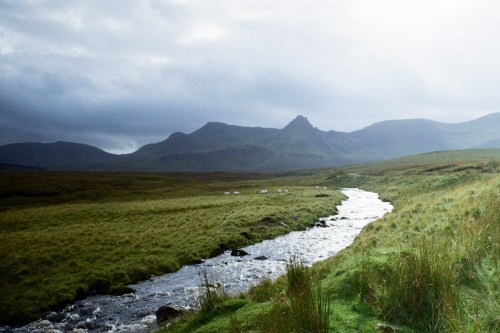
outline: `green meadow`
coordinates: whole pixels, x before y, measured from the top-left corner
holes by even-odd
[[[200,311],[183,316],[160,332],[500,332],[500,172],[500,149],[427,154],[366,165],[351,166],[340,169],[309,170],[269,174],[211,174],[5,173],[0,176],[0,250],[3,257],[0,266],[0,318],[2,323],[18,323],[36,319],[47,311],[93,293],[122,293],[126,284],[178,269],[183,264],[196,262],[226,250],[306,227],[319,217],[331,214],[343,198],[337,188],[356,187],[380,193],[381,198],[394,204],[394,211],[365,227],[353,244],[335,256],[310,267],[304,267],[298,257],[287,264],[287,273],[276,281],[264,280],[245,294],[230,298],[221,290],[208,290],[200,301]],[[225,191],[239,191],[240,195],[223,195]],[[269,189],[269,194],[258,194],[264,188]]]
[[[492,157],[499,158],[498,151],[488,151],[487,159],[467,159],[465,152],[425,155],[419,160],[413,157],[363,166],[356,166],[334,171],[330,170],[318,171],[315,176],[329,186],[355,186],[380,193],[382,198],[391,201],[395,207],[393,212],[365,227],[353,244],[335,256],[308,268],[300,265],[300,258],[289,264],[287,274],[276,281],[265,280],[245,294],[229,298],[221,289],[218,295],[200,299],[201,311],[187,315],[161,332],[402,332],[500,332],[500,177],[498,164]]]
[[[151,276],[174,271],[185,264],[194,263],[223,251],[306,227],[319,217],[331,214],[342,198],[341,194],[333,190],[317,189],[307,177],[298,182],[288,175],[209,174],[31,173],[2,173],[0,179],[0,251],[2,258],[0,265],[0,323],[23,323],[40,318],[46,312],[93,293],[122,293],[126,284],[147,279]],[[227,191],[239,191],[239,195],[223,195]],[[268,188],[269,194],[260,194],[260,189]],[[289,191],[279,193],[278,188]]]

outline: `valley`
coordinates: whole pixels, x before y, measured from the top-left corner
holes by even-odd
[[[1,286],[5,292],[0,305],[3,323],[25,323],[77,299],[98,293],[128,293],[127,285],[160,274],[177,270],[181,265],[198,262],[219,253],[307,227],[319,217],[330,215],[343,198],[338,188],[355,187],[379,193],[382,199],[395,205],[394,211],[364,228],[352,245],[338,254],[311,267],[311,289],[320,288],[326,293],[331,314],[328,318],[329,330],[377,332],[376,324],[393,325],[403,332],[461,331],[471,328],[494,333],[499,326],[495,316],[499,309],[498,279],[499,249],[498,193],[500,184],[498,173],[499,150],[475,150],[426,154],[365,165],[355,165],[342,168],[293,171],[262,174],[228,173],[53,173],[41,172],[7,173],[2,175],[0,218],[2,263]],[[289,290],[284,276],[275,282],[265,281],[245,294],[234,298],[221,294],[210,307],[185,317],[169,328],[167,332],[225,332],[233,326],[241,332],[269,330],[261,326],[263,312],[271,315],[282,290]],[[413,287],[404,280],[429,279],[418,283],[443,286],[431,291]],[[413,276],[418,265],[431,275]],[[259,194],[265,187],[269,194]],[[404,264],[412,263],[405,272]],[[438,280],[447,276],[452,280]]]

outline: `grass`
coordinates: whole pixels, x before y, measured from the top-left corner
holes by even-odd
[[[46,312],[93,293],[122,293],[126,284],[146,279],[153,275],[174,271],[184,264],[197,262],[227,249],[252,243],[305,227],[318,217],[331,214],[342,198],[341,194],[331,190],[327,191],[330,197],[318,198],[317,193],[325,193],[303,180],[301,185],[295,185],[295,178],[271,175],[217,174],[122,174],[34,173],[14,174],[4,173],[0,179],[0,251],[2,258],[0,265],[0,323],[24,323],[38,318]],[[240,191],[240,195],[223,196],[224,191]],[[258,192],[264,187],[269,189],[269,194],[262,195]],[[288,188],[288,192],[277,193],[278,188]]]
[[[165,331],[170,332],[267,332],[273,329],[289,331],[378,332],[377,324],[394,326],[401,332],[498,332],[500,325],[500,235],[500,177],[494,151],[428,154],[371,165],[327,170],[311,170],[263,175],[219,174],[148,174],[3,174],[0,180],[0,252],[3,258],[0,268],[0,313],[2,322],[25,321],[36,317],[48,309],[93,292],[119,292],[124,284],[176,269],[182,264],[196,261],[226,249],[268,238],[308,225],[316,216],[329,214],[342,197],[331,189],[339,187],[358,187],[380,193],[382,199],[391,201],[395,207],[393,212],[365,227],[352,245],[334,257],[308,268],[289,266],[294,275],[281,277],[276,281],[265,280],[246,294],[233,297],[218,293],[206,295],[211,305],[201,304],[202,311],[186,316]],[[241,195],[222,196],[223,191],[239,191]],[[261,188],[269,188],[269,195],[257,194]],[[297,293],[293,285],[305,285]],[[289,189],[288,193],[278,193],[277,189]]]
[[[316,286],[314,276],[310,268],[304,265],[296,257],[287,262],[286,275],[277,282],[273,282],[265,279],[260,285],[256,286],[250,291],[253,301],[243,294],[238,297],[228,297],[223,290],[215,290],[209,287],[212,283],[210,278],[205,274],[202,279],[203,295],[201,299],[199,310],[195,313],[187,316],[165,328],[161,329],[162,332],[246,332],[250,330],[257,330],[270,333],[277,332],[300,332],[323,333],[329,332],[330,314],[329,302],[324,292]]]
[[[394,211],[364,228],[353,244],[335,256],[313,266],[308,274],[315,277],[311,290],[322,290],[324,303],[328,305],[328,331],[333,332],[380,332],[379,327],[405,332],[498,332],[500,328],[500,249],[500,177],[497,164],[492,159],[473,161],[465,160],[464,153],[460,152],[455,155],[448,153],[444,156],[430,155],[422,164],[401,166],[401,162],[333,170],[320,170],[312,174],[302,174],[301,179],[316,177],[315,182],[322,185],[343,187],[356,186],[381,193],[381,197],[395,203]],[[185,318],[165,332],[194,332],[201,333],[230,331],[247,332],[270,332],[275,325],[278,331],[302,332],[291,327],[293,320],[286,316],[292,311],[289,303],[284,305],[283,299],[288,299],[290,277],[285,276],[275,281],[266,280],[238,298],[242,306],[233,311],[218,314],[185,330],[183,325],[192,319]],[[315,304],[314,293],[303,293],[300,302],[304,304]]]
[[[297,258],[293,258],[286,264],[287,291],[282,291],[279,297],[275,299],[269,309],[260,316],[260,326],[262,331],[271,333],[290,332],[300,332],[323,333],[329,332],[330,310],[330,305],[328,297],[324,294],[321,288],[314,283],[310,268],[303,265]]]
[[[499,302],[498,287],[499,260],[498,253],[500,222],[499,200],[500,176],[483,167],[485,163],[480,161],[474,169],[457,167],[436,170],[423,174],[421,168],[407,169],[365,178],[364,182],[368,188],[375,188],[386,196],[394,199],[396,206],[394,212],[364,229],[358,240],[347,252],[353,257],[362,259],[337,258],[333,261],[350,267],[349,272],[339,269],[335,278],[328,279],[333,288],[343,297],[357,303],[357,307],[361,313],[409,327],[420,332],[495,332],[499,329],[495,320]],[[493,283],[490,274],[487,279],[482,275],[485,271],[498,277]],[[489,300],[482,306],[478,299]],[[348,288],[353,283],[358,287]]]

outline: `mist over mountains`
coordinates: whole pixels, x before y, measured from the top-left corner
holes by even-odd
[[[500,147],[500,113],[494,113],[469,122],[450,124],[421,119],[405,120],[392,120],[379,122],[357,131],[349,132],[323,131],[313,127],[305,117],[299,116],[282,129],[237,126],[214,122],[210,122],[192,133],[188,134],[176,132],[163,141],[146,145],[132,154],[114,155],[92,146],[76,143],[65,142],[45,143],[19,143],[0,146],[0,163],[7,165],[20,165],[53,170],[106,171],[141,171],[148,172],[181,171],[206,172],[211,171],[243,171],[250,172],[283,171],[296,169],[328,167],[381,160],[434,151]]]

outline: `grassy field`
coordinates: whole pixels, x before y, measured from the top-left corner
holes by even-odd
[[[334,257],[309,268],[300,265],[300,260],[289,263],[288,274],[274,282],[265,280],[246,294],[231,298],[221,293],[209,293],[201,302],[201,311],[182,318],[165,332],[379,332],[378,323],[387,330],[394,326],[401,332],[500,332],[500,180],[497,150],[484,150],[426,154],[369,165],[327,170],[308,170],[275,174],[148,174],[3,173],[0,179],[0,249],[3,259],[0,265],[0,319],[2,323],[24,322],[35,319],[48,310],[94,292],[121,293],[125,284],[177,269],[182,264],[195,262],[229,248],[241,246],[306,226],[319,216],[330,215],[343,196],[333,189],[340,187],[358,187],[380,193],[382,199],[391,201],[396,206],[392,213],[366,227],[352,245]],[[239,191],[240,195],[222,195],[226,191]],[[263,187],[269,189],[269,195],[258,194]],[[289,189],[288,193],[278,193],[277,189]],[[330,197],[316,197],[325,193]]]
[[[146,279],[153,275],[174,271],[184,264],[196,262],[230,248],[237,247],[305,227],[318,217],[331,214],[342,198],[341,194],[332,190],[316,189],[312,172],[301,172],[302,178],[289,174],[276,175],[236,174],[177,174],[43,173],[32,172],[28,173],[2,173],[0,179],[0,253],[2,257],[0,264],[0,323],[24,323],[38,318],[47,311],[92,293],[121,293],[125,284]],[[241,195],[222,195],[227,191],[238,191]],[[262,188],[269,189],[269,194],[258,194]],[[315,197],[326,193],[330,197]],[[276,191],[287,188],[287,193]]]
[[[292,264],[287,275],[274,282],[266,280],[247,293],[235,298],[225,297],[223,293],[214,301],[203,299],[202,305],[209,301],[211,307],[203,307],[200,312],[185,317],[161,332],[317,332],[446,332],[500,332],[500,178],[498,165],[489,155],[482,160],[464,158],[464,152],[453,153],[427,155],[425,160],[417,164],[413,157],[382,164],[352,167],[341,170],[326,170],[315,172],[316,182],[333,186],[356,186],[381,193],[381,197],[394,203],[394,211],[364,228],[353,244],[336,256],[309,268],[299,267],[299,275],[308,278],[297,278],[297,265]],[[293,296],[300,290],[300,297]]]

